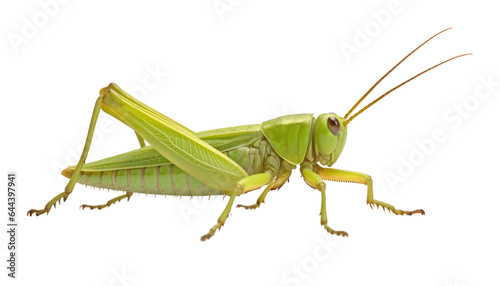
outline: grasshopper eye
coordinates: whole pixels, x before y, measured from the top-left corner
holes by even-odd
[[[335,135],[338,135],[340,131],[340,125],[338,121],[335,117],[329,117],[327,121],[327,125],[331,133]]]

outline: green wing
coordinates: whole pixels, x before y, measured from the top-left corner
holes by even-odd
[[[116,85],[112,83],[108,87],[101,90],[102,102],[102,110],[110,114],[130,127],[162,155],[178,167],[210,187],[226,191],[233,192],[237,182],[249,176],[245,170],[235,162],[195,135],[192,131],[164,115],[145,105],[127,94]]]
[[[155,149],[151,145],[114,156],[83,165],[82,171],[105,171],[156,166],[172,164],[171,162],[163,156]],[[258,140],[263,138],[260,125],[246,125],[235,127],[223,128],[195,133],[196,136],[206,142],[213,147],[222,152],[226,152],[239,147],[247,146]]]

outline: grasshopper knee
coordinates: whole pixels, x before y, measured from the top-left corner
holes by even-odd
[[[61,172],[62,175],[67,178],[71,178],[72,175],[74,171],[74,166],[70,167],[68,167]]]
[[[320,182],[316,185],[316,188],[320,191],[325,191],[326,189],[326,184],[322,181]]]

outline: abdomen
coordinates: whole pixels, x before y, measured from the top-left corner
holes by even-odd
[[[162,165],[114,170],[104,170],[100,171],[90,170],[86,170],[85,164],[77,180],[78,183],[100,188],[117,190],[138,193],[180,196],[197,196],[224,195],[222,191],[209,187],[171,163]],[[269,151],[270,147],[266,140],[259,140],[250,146],[237,148],[223,153],[239,164],[250,175],[257,173],[263,172],[263,163]],[[62,173],[66,177],[70,178],[73,173],[75,166],[66,168]]]

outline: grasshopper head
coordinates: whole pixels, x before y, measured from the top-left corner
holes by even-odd
[[[323,165],[331,166],[336,162],[344,147],[347,134],[347,125],[345,122],[344,118],[333,113],[327,113],[319,115],[314,124],[313,133],[314,150],[317,160]]]

